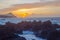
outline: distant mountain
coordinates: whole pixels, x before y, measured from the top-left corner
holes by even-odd
[[[16,16],[11,13],[7,13],[9,14],[1,15],[0,14],[0,18],[16,18]]]

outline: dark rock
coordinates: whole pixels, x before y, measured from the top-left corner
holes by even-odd
[[[60,40],[60,31],[54,31],[50,32],[47,38],[47,40]]]
[[[40,31],[42,32],[37,32],[37,34],[35,34],[36,36],[41,38],[46,39],[48,35],[49,31]]]

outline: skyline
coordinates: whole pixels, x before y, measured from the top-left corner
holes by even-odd
[[[15,15],[17,14],[18,17],[18,14],[20,15],[22,14],[22,12],[25,12],[25,13],[32,14],[30,16],[35,17],[36,16],[36,17],[50,17],[51,16],[51,17],[60,17],[60,0],[0,0],[0,15],[2,15],[2,14],[7,14],[7,13],[12,12]],[[20,10],[20,11],[17,11],[17,10]],[[22,9],[23,11],[21,11]],[[16,12],[17,12],[17,13]],[[19,13],[18,13],[19,12]]]

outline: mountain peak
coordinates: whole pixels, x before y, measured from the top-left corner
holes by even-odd
[[[0,18],[15,18],[16,16],[11,13],[7,13],[9,14],[1,15],[0,14]]]
[[[9,14],[6,14],[6,16],[15,16],[11,13],[7,13]]]

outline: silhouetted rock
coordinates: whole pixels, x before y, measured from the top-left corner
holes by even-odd
[[[4,25],[0,25],[0,39],[3,40],[1,39],[6,40],[4,39],[9,40],[13,40],[11,39],[16,40],[22,39],[20,40],[25,40],[25,38],[21,38],[20,36],[20,38],[13,33],[20,34],[22,34],[22,31],[27,30],[33,31],[34,33],[37,37],[46,38],[49,40],[49,39],[52,40],[52,39],[55,40],[56,40],[56,39],[54,39],[55,37],[59,37],[59,38],[57,38],[57,40],[58,40],[60,38],[59,34],[60,36],[60,32],[58,31],[53,31],[57,29],[55,28],[60,28],[60,25],[56,24],[51,24],[53,23],[49,20],[44,22],[39,21],[35,21],[35,19],[33,22],[23,21],[19,23],[15,24],[10,22],[6,22],[6,24]],[[34,40],[34,39],[33,38],[33,40]]]
[[[40,37],[45,38],[47,38],[48,34],[48,31],[42,31],[40,35]]]
[[[14,31],[7,27],[2,26],[4,27],[0,27],[0,40],[27,40],[23,37],[21,37],[15,34],[15,32],[12,32]]]
[[[13,23],[7,22],[5,26],[12,30],[13,32],[17,33],[22,34],[22,28],[19,24],[15,24]]]
[[[23,37],[21,37],[20,40],[27,40]]]
[[[9,14],[1,15],[0,14],[0,18],[16,18],[16,16],[11,13],[7,13]]]
[[[52,23],[49,19],[48,21],[43,22],[42,26],[42,30],[52,30]]]
[[[41,38],[46,39],[50,31],[40,31],[35,34],[36,36]]]
[[[50,32],[47,38],[47,40],[60,40],[60,31],[55,31],[57,30]]]

